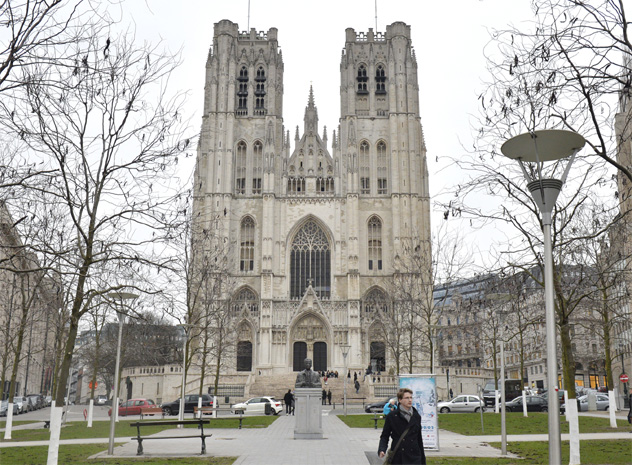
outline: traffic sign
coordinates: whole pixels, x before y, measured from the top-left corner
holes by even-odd
[[[628,375],[624,373],[622,374],[621,374],[619,378],[622,383],[627,383],[629,379]]]

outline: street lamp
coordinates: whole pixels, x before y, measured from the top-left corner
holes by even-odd
[[[561,442],[559,416],[559,401],[555,388],[557,384],[556,327],[554,308],[554,299],[551,234],[552,212],[557,198],[566,179],[575,156],[584,146],[586,140],[580,135],[571,131],[559,130],[540,130],[516,136],[505,142],[501,148],[502,153],[509,158],[518,160],[527,182],[527,186],[542,215],[544,243],[545,297],[546,317],[546,326],[548,401],[549,464],[561,464]],[[542,166],[544,162],[557,160],[571,156],[567,164],[561,180],[542,177]],[[522,162],[536,163],[538,178],[530,177]]]
[[[115,292],[108,294],[108,297],[114,300],[118,300],[119,304],[116,310],[119,322],[119,327],[115,368],[114,379],[114,387],[112,409],[110,421],[110,430],[108,450],[108,455],[113,455],[115,428],[115,424],[118,411],[119,379],[120,356],[121,348],[122,333],[125,314],[123,310],[123,300],[135,300],[139,295],[127,292]],[[68,401],[70,396],[68,392]]]
[[[346,418],[347,412],[347,380],[348,376],[347,361],[347,357],[351,346],[347,344],[344,344],[340,346],[342,352],[344,363],[344,369],[345,367],[344,374],[343,395],[344,415]]]

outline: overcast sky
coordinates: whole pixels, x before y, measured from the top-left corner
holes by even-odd
[[[113,16],[121,17],[123,24],[133,20],[138,40],[160,41],[173,52],[181,49],[183,62],[172,82],[179,90],[189,90],[188,109],[194,129],[200,130],[205,68],[208,51],[212,43],[214,23],[226,18],[237,23],[241,31],[253,28],[261,32],[276,26],[284,63],[284,125],[293,137],[295,127],[299,125],[302,131],[304,110],[307,103],[309,87],[313,85],[321,132],[326,124],[331,144],[331,131],[337,128],[340,111],[340,60],[345,38],[345,28],[352,27],[357,32],[366,32],[371,28],[384,33],[387,25],[401,20],[411,26],[412,40],[418,64],[421,116],[428,152],[431,194],[436,195],[459,175],[445,171],[448,156],[457,156],[463,152],[462,146],[471,147],[473,118],[478,114],[478,95],[482,89],[481,81],[486,78],[484,50],[493,29],[504,29],[509,23],[518,26],[531,19],[530,0],[455,0],[448,2],[424,0],[377,0],[377,26],[374,0],[337,1],[325,0],[311,2],[292,0],[250,0],[250,16],[247,0],[172,1],[162,0],[124,2],[121,10],[112,9]],[[433,212],[433,230],[442,220],[442,212]],[[184,169],[191,169],[192,165],[184,165]]]

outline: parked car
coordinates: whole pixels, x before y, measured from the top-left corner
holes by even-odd
[[[387,402],[388,403],[393,398],[397,399],[396,397],[390,396],[385,399],[369,404],[365,407],[365,412],[368,413],[379,413],[383,412],[383,409]]]
[[[596,406],[597,410],[609,411],[609,399],[607,395],[596,393]],[[578,411],[588,411],[588,396],[587,395],[579,397],[577,400],[578,404]],[[561,413],[565,413],[565,403],[560,406]]]
[[[121,416],[136,415],[140,415],[142,407],[149,407],[156,406],[155,402],[150,399],[131,399],[120,404],[118,408],[118,415]],[[111,407],[108,411],[108,415],[111,416],[112,410]]]
[[[184,410],[185,413],[194,413],[194,408],[198,406],[199,395],[195,394],[196,395],[185,395],[185,399]],[[179,413],[180,405],[180,398],[172,402],[164,403],[161,406],[166,415],[176,415]],[[208,394],[202,394],[202,407],[213,407],[213,402],[212,397]]]
[[[8,400],[5,400],[0,402],[0,416],[7,416],[8,406]],[[13,403],[13,415],[18,415],[18,405],[15,403]]]
[[[437,410],[441,413],[446,413],[453,412],[457,413],[464,412],[479,412],[481,409],[485,411],[484,401],[477,396],[469,395],[460,395],[449,401],[439,402],[437,405]]]
[[[43,408],[45,406],[44,401],[42,396],[38,394],[28,394],[27,396],[30,400],[33,405],[35,410]]]
[[[540,396],[533,396],[529,395],[531,396],[526,396],[527,412],[548,412],[548,400]],[[511,412],[523,412],[523,397],[521,396],[505,403],[506,411]]]
[[[255,414],[259,413],[260,414],[266,413],[265,408],[266,404],[270,404],[270,412],[275,415],[279,414],[282,410],[281,402],[276,400],[274,397],[254,397],[245,402],[234,404],[232,407],[236,414],[242,413]]]
[[[561,405],[564,401],[564,390],[559,390],[557,391],[559,402]],[[540,396],[546,399],[548,403],[548,398],[549,391],[545,391],[544,393],[540,394]]]
[[[47,407],[50,406],[51,406],[52,400],[52,396],[44,396],[45,404]]]
[[[32,410],[32,407],[29,402],[27,398],[20,396],[14,396],[14,403],[18,404],[18,412],[19,414],[24,413],[26,413]]]
[[[105,405],[107,401],[107,396],[105,395],[98,395],[96,398],[94,403],[97,405]]]

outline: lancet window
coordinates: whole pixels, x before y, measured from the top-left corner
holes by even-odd
[[[358,67],[357,76],[357,94],[368,94],[368,85],[367,87],[368,79],[366,65],[362,64]]]
[[[290,269],[290,292],[291,298],[301,298],[304,294],[310,284],[320,298],[329,298],[331,283],[331,254],[329,241],[325,233],[315,222],[310,220],[303,225],[294,238],[291,248]]]
[[[386,77],[385,70],[383,65],[378,65],[376,69],[375,79],[376,85],[376,89],[375,94],[386,94]]]
[[[254,220],[249,215],[241,221],[240,236],[240,271],[253,271],[254,267],[254,250],[255,228]]]
[[[360,179],[360,194],[370,194],[370,147],[367,141],[363,140],[360,144],[359,157]]]
[[[246,66],[242,66],[239,72],[238,80],[237,101],[237,115],[247,115],[248,84],[248,70]]]
[[[239,141],[236,148],[235,163],[235,194],[246,194],[246,181],[247,159],[247,144],[243,141]]]
[[[263,146],[260,141],[256,141],[253,146],[253,160],[252,167],[253,165],[252,180],[252,194],[261,194],[262,190],[262,176],[263,154]]]
[[[382,224],[379,218],[373,215],[368,222],[368,270],[382,270]]]

